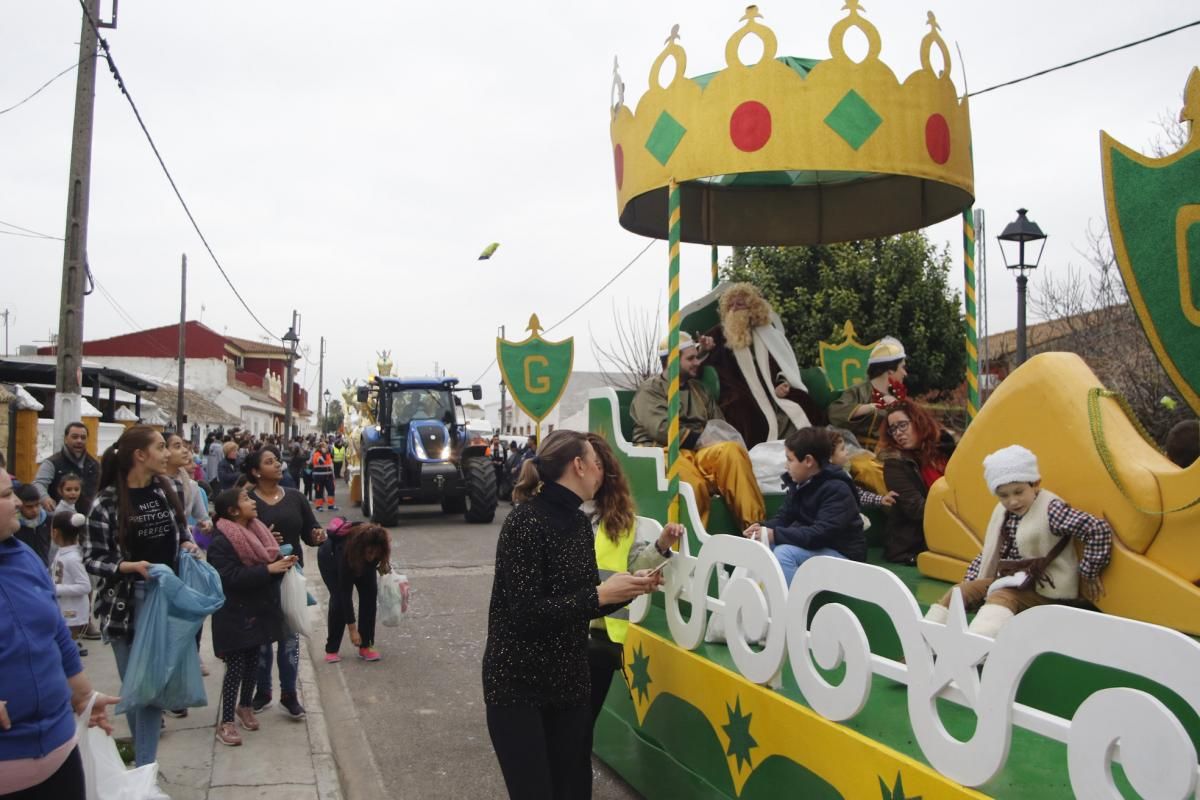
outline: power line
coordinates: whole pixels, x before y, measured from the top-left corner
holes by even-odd
[[[64,69],[48,80],[32,93],[13,105],[0,110],[0,116],[14,110],[32,99],[57,80],[77,68],[81,62],[77,62]]]
[[[0,225],[12,228],[25,234],[33,238],[40,238],[61,241],[63,241],[63,237],[59,237],[26,228],[15,224],[0,220]],[[20,235],[7,231],[0,231],[0,233],[7,233],[11,235]]]
[[[963,96],[969,98],[1026,81],[1087,62],[1113,53],[1134,47],[1193,27],[1200,26],[1200,19],[1135,41],[1130,42],[1084,57],[985,88],[974,92],[970,92]]]
[[[543,329],[541,333],[547,333],[566,322],[596,298],[639,260],[658,240],[652,239],[636,256],[624,266],[587,299],[564,317],[547,328]],[[472,383],[477,383],[497,364],[494,357],[485,369]]]
[[[52,237],[44,235],[23,233],[15,231],[0,230],[0,234],[6,235],[10,235],[25,238],[29,238],[51,240],[57,240],[62,241],[61,237]]]
[[[96,36],[110,70],[122,94],[126,97],[135,117],[170,185],[192,226],[216,267],[242,306],[257,324],[274,340],[283,340],[271,331],[251,309],[226,272],[212,249],[189,208],[143,120],[141,115],[116,65],[107,42],[101,34],[97,25],[83,0],[79,0],[80,6],[89,24]]]

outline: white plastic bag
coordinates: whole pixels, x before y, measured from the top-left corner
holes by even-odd
[[[729,422],[713,419],[706,423],[697,443],[697,450],[725,442],[735,442],[745,448],[745,441],[741,434]]]
[[[308,612],[306,582],[302,571],[294,567],[285,572],[281,586],[281,603],[287,628],[294,634],[310,637],[311,633]]]
[[[390,572],[380,577],[379,594],[380,621],[383,626],[390,627],[395,627],[399,625],[408,609],[410,585],[406,575]]]
[[[786,463],[786,449],[783,440],[775,440],[759,443],[749,451],[749,455],[756,480],[762,493],[778,495],[784,493],[782,477],[787,468]]]
[[[147,800],[160,795],[157,786],[157,762],[132,769],[127,769],[112,738],[99,728],[89,728],[88,724],[97,694],[93,693],[84,711],[77,719],[77,744],[83,766],[87,800]]]

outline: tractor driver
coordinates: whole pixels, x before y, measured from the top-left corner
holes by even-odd
[[[702,363],[697,344],[688,334],[680,332],[680,356],[679,423],[680,429],[679,478],[692,486],[702,521],[707,527],[712,491],[718,492],[728,504],[736,522],[745,528],[765,517],[764,501],[754,475],[748,453],[742,443],[726,441],[700,448],[698,443],[707,421],[724,419],[719,406],[699,379]],[[633,424],[633,444],[640,446],[656,446],[666,448],[669,420],[667,399],[669,382],[666,373],[669,351],[665,339],[658,349],[664,372],[646,380],[637,390],[630,409]]]

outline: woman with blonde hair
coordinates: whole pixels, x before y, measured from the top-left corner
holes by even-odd
[[[636,507],[619,462],[606,440],[592,432],[585,436],[599,458],[604,470],[604,482],[593,500],[592,519],[596,529],[594,541],[600,580],[624,572],[636,574],[640,570],[654,570],[673,555],[673,546],[686,531],[680,523],[669,523],[655,542],[636,540]],[[611,686],[614,673],[622,667],[623,644],[627,633],[629,614],[627,607],[622,607],[590,623],[588,655],[591,685],[590,701],[593,724],[600,714]]]
[[[560,429],[546,436],[534,456],[524,463],[513,493],[516,505],[503,524],[498,540],[482,677],[489,732],[510,797],[591,797],[592,721],[589,706],[588,625],[591,619],[602,617],[659,586],[661,575],[613,574],[601,583],[597,568],[592,527],[580,505],[597,497],[609,480],[600,457],[585,434]]]

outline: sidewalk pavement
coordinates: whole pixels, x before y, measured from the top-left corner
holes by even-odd
[[[210,622],[206,621],[200,653],[211,674],[204,679],[209,706],[190,709],[186,719],[167,718],[158,751],[159,786],[175,800],[343,800],[342,788],[310,652],[321,651],[324,634],[323,614],[319,606],[311,608],[315,646],[302,637],[299,676],[300,700],[307,710],[306,720],[292,720],[278,711],[278,671],[273,669],[275,705],[258,714],[262,728],[257,732],[240,731],[245,744],[231,748],[216,741],[215,734],[224,664],[213,655]],[[84,641],[88,656],[83,659],[84,669],[96,689],[115,696],[119,694],[120,682],[111,648],[100,641]],[[114,736],[130,737],[124,715],[115,718]],[[315,573],[315,551],[310,551],[312,562]]]

